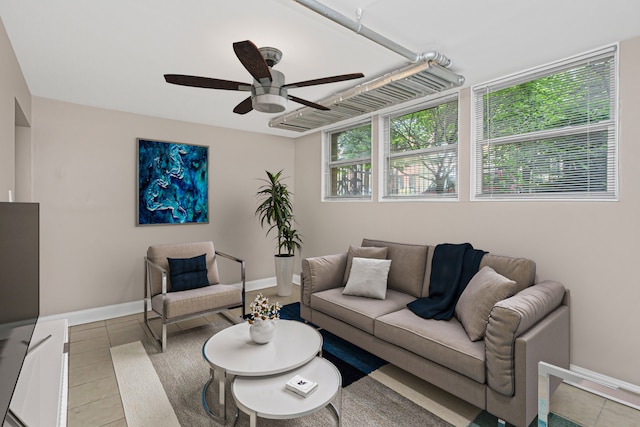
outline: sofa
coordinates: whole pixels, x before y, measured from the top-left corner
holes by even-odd
[[[540,360],[565,368],[569,368],[569,293],[561,283],[549,280],[536,282],[536,265],[532,260],[486,253],[481,259],[477,270],[455,302],[455,314],[448,321],[418,316],[407,306],[414,301],[429,301],[431,272],[439,267],[432,263],[437,246],[399,243],[364,238],[360,246],[351,246],[347,252],[302,259],[300,313],[302,318],[374,354],[424,380],[518,427],[528,426],[537,414],[537,365]],[[380,280],[387,288],[380,294]],[[359,289],[351,284],[360,282]]]

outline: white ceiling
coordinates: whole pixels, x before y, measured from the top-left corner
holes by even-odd
[[[87,105],[212,125],[293,137],[301,135],[294,132],[268,128],[268,121],[277,115],[253,111],[243,116],[232,113],[234,106],[247,97],[247,93],[176,86],[165,83],[163,73],[198,75],[245,82],[253,81],[233,53],[232,42],[249,39],[259,46],[273,46],[283,51],[283,58],[275,68],[286,74],[287,83],[359,71],[371,78],[408,64],[406,59],[338,25],[292,0],[118,0],[98,1],[76,0],[0,0],[0,13],[32,95]],[[355,20],[357,8],[362,10],[361,24],[417,53],[435,50],[454,60],[452,70],[466,77],[466,87],[640,35],[640,0],[528,0],[462,0],[457,2],[425,0],[319,0],[325,5]],[[294,89],[289,93],[314,102],[365,80]],[[302,106],[289,101],[287,113]]]

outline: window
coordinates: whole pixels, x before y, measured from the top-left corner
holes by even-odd
[[[385,160],[384,171],[384,198],[393,199],[405,198],[418,199],[457,197],[458,141],[458,99],[449,97],[438,101],[420,109],[384,117]]]
[[[475,194],[477,198],[509,198],[616,199],[616,151],[617,139],[616,48],[601,51],[553,65],[544,69],[474,88],[474,136]]]
[[[327,159],[325,172],[326,180],[325,199],[338,199],[359,198],[370,199],[371,195],[371,123],[360,124],[350,128],[326,133],[327,147]]]

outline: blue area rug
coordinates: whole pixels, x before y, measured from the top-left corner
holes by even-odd
[[[323,337],[323,357],[332,362],[341,373],[343,381],[343,387],[346,387],[386,364],[388,362],[329,332],[318,328]],[[468,427],[497,427],[498,418],[483,410]],[[280,317],[284,319],[305,322],[300,316],[300,302],[284,305],[280,312]],[[579,425],[554,414],[549,414],[549,427],[580,427]],[[538,427],[537,417],[528,427]],[[312,326],[318,326],[308,323]]]
[[[341,374],[344,388],[384,365],[389,363],[382,359],[325,330],[320,329],[323,339],[323,357],[330,361],[337,367]],[[300,303],[294,303],[283,306],[280,312],[280,318],[288,320],[304,321],[300,316]]]

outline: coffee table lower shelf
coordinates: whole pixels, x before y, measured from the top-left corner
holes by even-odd
[[[263,377],[236,377],[230,387],[238,409],[250,416],[250,427],[256,427],[257,418],[280,419],[286,419],[295,418],[311,414],[327,406],[331,408],[335,414],[338,426],[341,427],[342,395],[342,379],[339,371],[332,363],[320,357],[316,357],[308,363],[294,370],[275,375]],[[318,388],[306,397],[299,396],[285,388],[286,382],[296,374],[318,383]],[[236,413],[236,423],[239,414]]]

